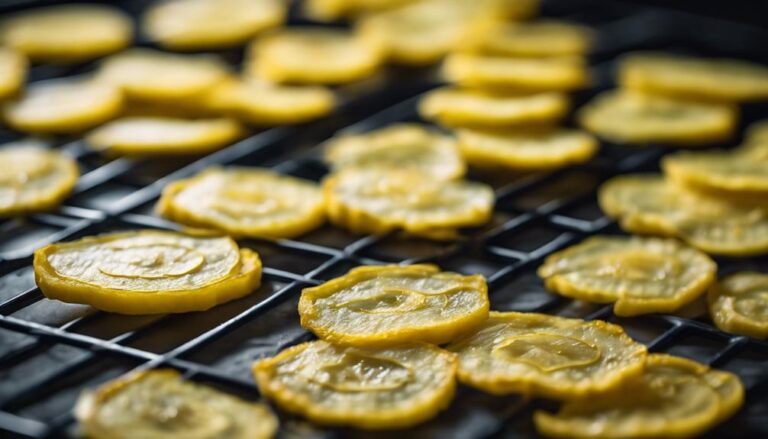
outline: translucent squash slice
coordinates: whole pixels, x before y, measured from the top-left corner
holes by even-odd
[[[5,122],[16,130],[37,133],[78,133],[94,127],[118,116],[123,107],[124,100],[122,92],[113,86],[92,81],[56,81],[43,82],[30,86],[18,100],[10,101],[3,106],[2,112]]]
[[[18,51],[5,47],[0,47],[0,100],[10,97],[18,93],[24,83],[27,74],[28,64],[27,58]]]
[[[669,239],[597,236],[589,238],[579,244],[550,255],[538,270],[538,274],[544,281],[547,288],[567,297],[598,303],[614,303],[614,314],[621,316],[630,316],[658,312],[672,312],[693,301],[703,294],[715,280],[716,264],[707,256],[699,251]]]
[[[132,49],[111,57],[101,64],[97,76],[99,80],[121,87],[130,99],[145,101],[166,103],[170,101],[200,96],[208,92],[228,75],[227,68],[222,62],[209,56],[172,54],[146,49]]]
[[[328,214],[331,221],[354,232],[379,234],[401,229],[411,234],[426,237],[452,236],[456,228],[482,225],[488,221],[492,213],[494,198],[493,190],[484,184],[472,182],[438,180],[420,171],[394,168],[386,169],[358,169],[354,168],[338,172],[324,181],[324,190]]]
[[[438,267],[432,265],[390,266],[360,267],[353,269],[345,275],[313,288],[306,288],[302,292],[298,307],[302,326],[312,331],[322,339],[333,343],[369,347],[391,346],[409,342],[445,343],[473,330],[487,319],[489,307],[486,282],[482,275],[464,276],[449,272],[440,272]]]
[[[213,388],[184,380],[178,372],[172,369],[161,369],[136,372],[106,383],[94,390],[82,393],[75,408],[75,414],[83,431],[91,439],[109,439],[128,436],[146,439],[194,438],[199,439],[227,438],[232,439],[269,439],[276,435],[278,420],[266,405],[242,400]]]
[[[335,21],[340,19],[362,15],[394,8],[409,3],[410,0],[306,0],[302,2],[302,11],[309,17],[318,21]]]
[[[731,333],[749,336],[762,339],[768,338],[768,274],[753,272],[742,272],[730,276],[722,280],[711,288],[708,294],[708,299],[710,314],[714,322],[721,330]]]
[[[350,168],[379,168],[394,167],[419,171],[441,180],[459,178],[466,172],[464,163],[454,139],[422,125],[401,123],[361,134],[342,135],[331,140],[326,146],[325,158],[335,170]]]
[[[21,141],[0,146],[0,213],[0,217],[10,216],[33,212],[48,210],[58,205],[63,199],[67,197],[74,187],[79,175],[78,167],[74,160],[58,152],[46,149],[42,145],[35,142],[25,142]]]
[[[598,191],[598,201],[601,208],[610,218],[618,219],[623,230],[634,233],[673,236],[678,233],[674,223],[674,218],[687,212],[690,207],[682,192],[668,183],[660,174],[637,174],[635,175],[621,175],[613,178],[601,185]]]
[[[535,413],[534,420],[538,431],[545,436],[560,438],[580,437],[601,438],[686,438],[700,435],[732,415],[742,405],[744,390],[738,377],[728,372],[713,370],[702,364],[678,357],[660,354],[648,355],[646,368],[641,377],[611,391],[598,398],[578,399],[565,403],[556,415],[541,411]]]
[[[89,144],[96,149],[119,155],[181,155],[204,154],[221,148],[240,138],[244,132],[243,127],[235,120],[227,118],[205,119],[186,119],[155,117],[125,117],[109,123],[91,132],[86,139]]]
[[[317,227],[325,221],[325,207],[322,192],[315,183],[296,178],[277,174],[267,170],[251,168],[212,168],[192,178],[178,181],[166,186],[156,208],[159,213],[177,222],[192,226],[220,229],[234,235],[276,239],[296,237]]]
[[[444,87],[429,92],[419,102],[419,113],[422,118],[435,121],[443,125],[452,126],[505,127],[524,125],[554,123],[563,118],[569,109],[569,100],[563,93],[549,92],[526,95],[493,93],[489,91]]]
[[[768,155],[764,158],[742,151],[722,151],[718,152],[679,153],[665,157],[662,162],[662,167],[666,175],[675,182],[719,196],[729,197],[763,199],[768,195]]]
[[[118,9],[103,5],[89,4],[75,4],[31,9],[11,16],[3,21],[0,31],[0,39],[4,45],[22,52],[34,61],[60,63],[81,62],[100,57],[120,50],[130,45],[133,37],[132,19]]]
[[[646,95],[624,91],[610,91],[599,95],[579,111],[578,119],[582,126],[601,137],[616,143],[666,143],[687,146],[697,146],[720,142],[726,140],[732,136],[736,127],[738,115],[736,107],[724,104],[716,104],[681,101],[653,95]]]
[[[619,63],[619,81],[621,86],[646,92],[677,97],[716,100],[732,102],[757,101],[768,99],[768,67],[737,59],[710,59],[659,53],[638,53],[625,56]]]
[[[540,396],[558,399],[567,399],[589,395],[609,390],[642,372],[647,348],[628,337],[619,326],[600,321],[588,321],[562,318],[543,314],[506,312],[491,312],[490,317],[474,335],[448,346],[449,350],[457,353],[459,360],[458,379],[463,383],[490,393],[500,395],[519,393],[529,396]]]
[[[172,232],[145,230],[87,237],[77,241],[49,245],[35,251],[34,264],[36,282],[46,297],[72,303],[88,304],[100,310],[122,314],[157,314],[202,311],[249,294],[260,285],[261,263],[257,254],[249,249],[240,249],[231,238],[225,237],[188,235]]]
[[[430,419],[450,404],[455,392],[456,359],[452,354],[428,344],[411,344],[385,349],[369,349],[335,346],[324,341],[313,341],[289,348],[274,357],[257,362],[252,370],[261,392],[283,409],[303,416],[318,424],[343,425],[366,429],[391,429],[408,427]]]
[[[442,74],[446,80],[461,86],[487,88],[503,89],[515,91],[568,91],[586,87],[590,80],[588,67],[583,58],[575,57],[518,58],[463,53],[456,53],[447,57],[443,63]]]
[[[597,140],[591,135],[578,130],[558,129],[550,129],[521,131],[503,130],[479,130],[464,128],[457,131],[460,149],[468,163],[480,167],[501,167],[513,169],[532,170],[553,169],[588,161],[596,152],[598,148]]]
[[[282,0],[165,0],[151,7],[142,18],[143,31],[152,39],[164,47],[176,50],[202,50],[231,47],[246,43],[259,33],[282,24],[286,18],[287,3]]]
[[[252,77],[280,83],[313,84],[341,84],[360,80],[373,75],[379,68],[381,61],[381,51],[367,44],[356,34],[341,30],[293,27],[273,32],[258,39],[250,46],[248,59],[246,65],[246,73]]]
[[[495,55],[527,57],[570,56],[585,55],[591,47],[594,37],[593,31],[587,27],[571,23],[555,21],[542,20],[531,22],[494,22],[487,31],[470,35],[460,46],[461,50]]]

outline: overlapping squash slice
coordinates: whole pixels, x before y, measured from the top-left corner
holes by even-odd
[[[662,162],[662,168],[668,177],[679,184],[684,185],[720,196],[767,201],[768,194],[768,154],[764,158],[750,150],[689,153],[679,153],[665,157]]]
[[[380,234],[399,229],[414,235],[436,238],[454,237],[456,228],[482,225],[488,221],[492,213],[494,194],[491,188],[481,183],[458,181],[442,181],[417,170],[392,168],[376,169],[364,169],[352,168],[336,173],[324,181],[324,190],[328,214],[331,221],[354,232]]]
[[[143,31],[162,46],[176,50],[200,50],[235,46],[246,43],[258,33],[281,24],[285,21],[287,4],[284,0],[165,0],[149,8],[143,17]]]
[[[768,338],[768,274],[753,272],[741,272],[729,276],[714,285],[708,293],[708,299],[710,314],[716,325],[725,332],[744,335],[762,339]]]
[[[563,118],[569,109],[569,100],[563,93],[549,92],[533,94],[507,94],[480,90],[443,87],[427,93],[419,102],[419,112],[422,118],[434,120],[443,125],[454,126],[506,127],[524,125],[553,123]]]
[[[124,117],[104,125],[91,132],[86,139],[93,148],[119,155],[182,155],[201,154],[216,150],[238,139],[243,133],[243,128],[237,121],[227,118],[203,119],[186,119],[162,117]]]
[[[519,131],[507,130],[479,130],[463,128],[457,131],[459,146],[463,155],[469,164],[481,167],[497,167],[527,170],[553,169],[587,161],[596,153],[598,146],[596,139],[590,134],[578,130],[562,129],[523,130]]]
[[[624,87],[651,93],[678,97],[726,101],[733,102],[768,100],[768,67],[741,60],[729,59],[710,59],[659,53],[637,53],[625,56],[620,62],[619,71],[619,82]]]
[[[174,313],[206,310],[216,305],[248,295],[260,285],[261,263],[258,254],[248,249],[240,249],[232,239],[227,237],[189,235],[172,232],[144,230],[86,237],[77,241],[49,245],[35,251],[34,264],[36,282],[46,297],[72,303],[88,304],[100,310],[124,314],[151,314]]]
[[[649,438],[666,437],[685,438],[699,435],[733,415],[743,403],[744,389],[738,377],[732,373],[708,368],[704,365],[687,359],[661,354],[648,355],[645,371],[639,379],[633,380],[598,397],[579,399],[566,402],[556,415],[541,411],[535,413],[534,419],[538,432],[548,437],[567,438],[575,437],[604,438]]]
[[[292,27],[274,32],[257,39],[249,48],[249,58],[246,64],[246,72],[253,77],[280,83],[315,84],[340,84],[360,80],[373,75],[379,68],[381,61],[381,50],[364,42],[357,34],[341,30],[300,27]]]
[[[89,4],[74,4],[31,9],[11,16],[4,20],[0,29],[0,40],[4,45],[22,52],[34,61],[64,63],[85,61],[109,54],[127,47],[133,38],[132,19],[119,10],[105,5]]]
[[[314,183],[289,176],[280,175],[264,169],[246,168],[212,168],[192,178],[172,183],[165,188],[156,208],[160,214],[180,223],[194,226],[219,229],[231,234],[265,238],[287,238],[300,235],[317,227],[325,220],[324,200],[321,189]]]
[[[5,122],[13,128],[20,131],[39,133],[78,133],[98,125],[117,116],[123,108],[123,94],[117,87],[92,81],[61,81],[55,80],[38,83],[27,88],[24,95],[17,100],[7,102],[3,107],[2,112]]]
[[[5,99],[16,94],[20,90],[24,83],[27,74],[28,62],[26,57],[16,50],[6,47],[0,47],[0,100]]]
[[[448,346],[449,350],[457,353],[459,360],[458,376],[462,383],[498,395],[519,393],[530,396],[541,396],[558,399],[567,399],[591,395],[609,390],[642,372],[647,348],[628,337],[621,327],[601,321],[586,321],[533,313],[491,312],[490,317],[474,335]]]
[[[531,22],[495,22],[484,32],[478,32],[468,36],[460,45],[463,51],[477,52],[495,55],[527,57],[585,55],[590,49],[594,36],[592,30],[584,26],[565,22],[543,20]]]
[[[459,178],[466,172],[464,163],[454,139],[422,125],[401,123],[361,134],[340,135],[331,140],[326,147],[325,158],[332,166],[334,170],[353,168],[363,169],[368,168],[380,169],[389,167],[401,169],[408,169],[424,173],[441,180]]]
[[[186,381],[173,368],[136,372],[106,383],[94,390],[84,392],[80,397],[74,411],[82,429],[90,439],[109,439],[127,436],[146,439],[181,438],[211,439],[216,438],[243,439],[269,439],[276,435],[278,420],[266,405],[242,400],[210,387]]]
[[[306,0],[302,2],[303,12],[311,18],[320,21],[332,21],[353,16],[386,10],[407,4],[411,0]]]
[[[428,344],[411,344],[383,349],[369,349],[335,346],[324,341],[313,341],[289,348],[274,357],[257,362],[253,369],[255,378],[261,392],[283,409],[299,414],[316,423],[351,426],[366,429],[388,429],[408,427],[431,418],[450,403],[455,391],[456,358],[451,354]]]
[[[715,280],[716,264],[705,254],[671,239],[597,236],[589,238],[579,244],[550,255],[538,270],[538,274],[544,281],[547,288],[567,297],[598,303],[614,303],[614,314],[621,316],[630,316],[649,313],[674,311],[698,298]]]
[[[736,127],[738,115],[737,109],[730,105],[684,101],[653,95],[648,95],[626,91],[610,91],[599,95],[579,111],[578,118],[582,126],[601,137],[616,143],[664,143],[688,146],[698,146],[724,141],[732,136]]]
[[[301,318],[301,324],[312,331],[322,339],[333,343],[366,347],[389,346],[410,342],[446,343],[478,327],[488,316],[489,305],[485,280],[481,275],[465,276],[449,272],[441,272],[435,265],[390,266],[357,267],[343,276],[316,287],[306,288],[302,292],[298,307]]]
[[[58,152],[46,149],[41,145],[34,142],[18,142],[0,146],[0,206],[0,217],[10,216],[20,214],[45,210],[55,207],[71,192],[77,180],[79,173],[77,165],[74,160]]]

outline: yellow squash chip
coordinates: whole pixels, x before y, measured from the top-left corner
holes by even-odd
[[[622,87],[658,94],[676,97],[725,101],[734,102],[768,100],[768,67],[740,60],[730,59],[709,59],[660,53],[637,53],[625,56],[620,62],[619,71],[619,81]]]
[[[0,40],[4,45],[22,52],[34,61],[59,63],[80,62],[100,57],[117,51],[129,46],[133,37],[133,27],[130,17],[119,10],[105,5],[89,4],[76,4],[32,9],[7,17],[0,26]]]
[[[593,31],[587,27],[571,23],[555,21],[542,20],[531,22],[494,22],[487,31],[474,33],[461,43],[460,49],[464,51],[515,57],[564,56],[585,55],[589,50],[594,39]]]
[[[243,128],[238,122],[227,118],[205,119],[186,119],[155,117],[125,117],[109,123],[91,132],[86,139],[93,148],[120,155],[181,155],[202,154],[217,150],[238,139],[243,133]]]
[[[480,167],[499,167],[526,170],[542,170],[558,168],[587,161],[593,157],[599,146],[597,141],[592,135],[578,130],[562,129],[551,129],[527,131],[499,130],[479,130],[463,128],[457,131],[460,150],[468,163]]]
[[[322,191],[315,183],[293,177],[280,175],[264,169],[248,168],[212,168],[192,178],[172,183],[165,188],[157,206],[158,213],[177,222],[191,226],[213,228],[235,235],[277,239],[295,237],[318,227],[325,219],[325,209]]]
[[[298,307],[302,326],[311,330],[322,339],[333,343],[369,347],[391,346],[409,342],[446,343],[478,327],[488,316],[489,304],[485,279],[481,275],[465,276],[449,272],[441,272],[435,265],[422,265],[400,266],[389,265],[360,267],[353,269],[347,274],[316,287],[306,288],[302,292]]]
[[[697,146],[720,142],[729,139],[733,134],[736,127],[738,116],[737,108],[732,105],[683,101],[652,95],[648,95],[625,91],[610,91],[599,95],[579,111],[578,118],[582,126],[601,137],[616,143],[664,143],[687,146]]]
[[[741,272],[729,276],[713,286],[708,293],[708,299],[710,314],[716,325],[724,331],[764,339],[768,338],[768,274],[753,272]]]
[[[515,91],[568,91],[586,87],[591,79],[585,59],[578,57],[519,58],[463,53],[456,53],[447,57],[443,63],[442,74],[447,81],[466,87],[475,87],[501,89]]]
[[[278,428],[278,420],[266,405],[242,400],[213,388],[184,380],[179,372],[172,369],[161,369],[135,372],[106,383],[94,390],[82,393],[75,408],[75,414],[85,434],[92,439],[110,439],[129,436],[143,439],[178,438],[272,439]]]
[[[493,394],[501,395],[520,393],[529,396],[540,396],[558,399],[567,399],[605,392],[642,372],[646,355],[646,348],[628,337],[621,327],[601,321],[586,321],[533,313],[491,312],[490,317],[474,335],[448,346],[449,350],[457,353],[459,360],[458,376],[461,382]]]
[[[410,344],[384,349],[369,349],[335,346],[324,341],[313,341],[289,348],[274,357],[257,362],[253,369],[255,378],[261,392],[283,409],[304,416],[315,423],[351,426],[366,429],[388,429],[408,427],[432,418],[441,410],[449,405],[455,392],[456,359],[452,354],[428,344]]]
[[[201,50],[237,46],[247,42],[260,32],[278,26],[286,20],[287,2],[283,0],[164,0],[150,8],[142,18],[143,31],[164,47],[176,50]]]
[[[457,181],[442,181],[414,169],[363,169],[353,168],[336,173],[324,181],[324,189],[329,217],[332,222],[358,233],[370,233],[379,234],[400,229],[417,236],[434,237],[451,235],[456,228],[482,225],[488,221],[492,213],[494,194],[490,187],[480,183]]]
[[[258,39],[249,47],[249,58],[246,63],[246,73],[253,77],[280,83],[315,84],[340,84],[360,80],[373,75],[379,68],[381,61],[381,51],[367,44],[356,34],[341,30],[301,27],[293,27],[276,31]]]
[[[569,101],[566,95],[556,92],[547,92],[532,94],[510,94],[496,93],[484,90],[465,89],[450,87],[444,87],[429,92],[419,102],[419,113],[421,117],[448,126],[508,127],[513,126],[554,123],[563,118],[569,110]]]
[[[368,168],[380,169],[388,167],[418,171],[442,180],[453,179],[463,176],[465,172],[464,163],[454,139],[419,124],[400,123],[362,134],[343,135],[333,138],[328,144],[325,151],[325,158],[332,166],[334,170],[353,168],[363,169]]]
[[[32,84],[19,99],[5,103],[2,109],[3,117],[7,124],[16,130],[35,133],[78,133],[92,128],[118,116],[123,107],[124,100],[122,92],[113,86],[92,81],[76,81],[55,80]]]
[[[715,281],[716,265],[707,255],[670,239],[598,236],[589,238],[581,243],[550,255],[538,271],[547,288],[567,297],[599,303],[614,303],[614,314],[621,316],[630,316],[658,312],[672,312],[697,299]]]
[[[10,216],[46,210],[57,206],[63,199],[67,197],[74,187],[79,175],[78,167],[74,160],[58,152],[46,149],[41,145],[34,142],[27,142],[21,141],[0,146],[0,213],[0,217]]]
[[[684,438],[698,436],[734,414],[743,403],[744,389],[738,377],[732,373],[711,369],[704,365],[687,359],[661,354],[648,355],[646,368],[639,379],[631,381],[598,397],[578,399],[565,403],[556,415],[541,411],[535,413],[534,419],[538,432],[548,437],[561,438],[581,437],[622,439],[627,438]]]
[[[0,101],[14,95],[22,88],[26,77],[28,66],[27,58],[19,52],[13,49],[5,47],[0,47]]]
[[[171,232],[144,230],[87,237],[76,241],[49,245],[35,251],[34,264],[36,282],[46,297],[72,303],[87,304],[104,311],[126,314],[154,314],[202,311],[249,294],[259,286],[261,277],[261,261],[256,253],[248,249],[240,249],[230,237],[196,236]]]
[[[320,21],[333,21],[352,16],[356,16],[385,10],[401,6],[410,2],[410,0],[306,0],[302,2],[303,12],[310,18]]]
[[[679,153],[664,157],[662,167],[665,173],[669,178],[677,183],[717,195],[727,197],[763,199],[768,195],[768,155],[761,157],[746,150],[731,151],[688,153]]]

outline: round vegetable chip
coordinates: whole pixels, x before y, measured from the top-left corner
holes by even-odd
[[[23,96],[17,100],[8,102],[3,107],[3,117],[11,127],[20,131],[40,133],[78,133],[98,125],[117,116],[123,108],[124,99],[121,91],[112,86],[91,81],[62,81],[56,80],[34,84],[28,88]]]
[[[319,226],[325,219],[324,199],[320,189],[315,183],[288,176],[283,176],[267,170],[244,168],[212,168],[192,178],[178,181],[166,186],[157,207],[158,213],[175,221],[192,226],[210,227],[225,231],[231,234],[265,238],[284,238],[298,236]]]
[[[249,294],[260,285],[261,263],[257,254],[247,249],[240,249],[232,239],[226,237],[194,236],[171,232],[145,230],[87,237],[77,241],[49,245],[36,251],[34,257],[35,276],[38,285],[46,297],[67,302],[87,304],[101,310],[123,314],[149,314],[172,313],[206,310],[214,306]]]
[[[586,321],[533,313],[491,312],[490,317],[475,334],[448,347],[452,351],[457,353],[459,360],[458,376],[461,382],[493,394],[521,393],[528,396],[541,396],[559,399],[568,399],[606,391],[641,373],[646,355],[646,348],[628,337],[619,326],[600,321]]]
[[[537,272],[543,278],[547,288],[567,297],[599,303],[615,302],[614,313],[620,316],[630,316],[649,313],[674,311],[698,298],[715,280],[716,264],[705,254],[669,239],[600,236],[589,238],[579,244],[549,256]]]
[[[302,2],[303,12],[310,18],[320,21],[333,21],[348,17],[380,11],[401,6],[408,3],[411,0],[306,0]]]
[[[277,431],[278,421],[266,405],[245,401],[212,388],[184,380],[177,371],[170,369],[160,369],[137,372],[106,383],[94,391],[83,392],[75,408],[75,414],[87,436],[96,439],[109,439],[127,436],[147,439],[180,438],[212,439],[217,438],[244,439],[271,439]]]
[[[78,178],[79,173],[77,165],[74,160],[58,152],[46,149],[41,145],[34,142],[25,142],[21,141],[0,146],[0,213],[0,217],[16,215],[31,212],[41,211],[55,207],[71,192]]]
[[[0,99],[5,99],[17,93],[22,88],[27,74],[28,62],[25,56],[15,50],[5,47],[0,47]]]
[[[150,8],[143,18],[143,31],[165,48],[180,50],[198,50],[236,46],[246,43],[259,32],[279,25],[284,22],[286,17],[287,3],[283,0],[165,0]]]
[[[13,15],[3,21],[0,31],[0,39],[4,45],[15,49],[25,54],[34,61],[63,63],[87,61],[123,49],[131,43],[133,31],[131,19],[118,9],[103,5],[89,4],[73,4],[32,9]]]
[[[467,51],[515,57],[564,56],[573,55],[583,55],[588,52],[594,38],[592,30],[583,26],[565,22],[541,20],[532,22],[496,22],[485,32],[474,33],[461,43],[461,49]]]
[[[350,168],[385,168],[390,167],[418,171],[439,179],[451,179],[463,176],[465,167],[457,146],[455,140],[423,125],[401,123],[361,134],[342,135],[331,140],[326,148],[325,157],[335,170]]]
[[[662,162],[662,167],[666,175],[675,182],[721,196],[729,197],[763,199],[768,195],[768,156],[763,158],[744,150],[733,151],[686,153],[679,153],[665,157]]]
[[[449,272],[441,273],[438,267],[431,265],[413,265],[409,266],[380,266],[358,267],[343,276],[316,287],[303,289],[299,304],[299,311],[302,326],[311,330],[321,338],[329,342],[361,346],[388,346],[417,341],[439,344],[448,342],[480,325],[488,316],[489,305],[485,280],[481,275],[465,276]]]
[[[547,129],[535,131],[489,130],[477,130],[464,128],[458,130],[457,134],[462,154],[469,164],[481,167],[501,167],[526,170],[537,170],[558,168],[588,161],[597,151],[598,143],[592,135],[578,130],[558,129]]]
[[[676,100],[654,95],[647,95],[625,91],[609,91],[598,96],[579,111],[578,118],[582,126],[601,137],[616,143],[665,143],[688,146],[696,146],[725,141],[733,135],[737,121],[737,109],[731,105],[692,102]]]
[[[708,59],[660,53],[636,53],[625,56],[621,61],[619,68],[619,82],[624,87],[652,93],[680,97],[742,102],[768,99],[768,67],[734,59]]]
[[[549,437],[632,438],[646,438],[669,437],[681,438],[698,436],[729,417],[742,405],[744,392],[743,387],[737,376],[727,372],[711,369],[704,365],[683,358],[660,354],[648,355],[646,368],[640,379],[631,381],[597,398],[578,399],[565,403],[557,414],[551,414],[541,411],[535,413],[534,420],[539,433]]]
[[[708,294],[709,309],[713,320],[718,327],[724,331],[763,339],[768,338],[768,274],[753,272],[743,272],[729,276],[712,287]]]
[[[322,424],[346,425],[367,429],[388,429],[408,427],[429,419],[451,403],[455,390],[456,359],[452,354],[428,344],[411,344],[385,349],[367,349],[335,346],[324,341],[313,341],[289,348],[274,357],[257,362],[253,368],[256,381],[262,393],[284,409],[304,416],[314,422]]]

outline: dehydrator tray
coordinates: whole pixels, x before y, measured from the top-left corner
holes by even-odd
[[[322,143],[338,131],[362,132],[397,122],[418,120],[415,107],[421,93],[438,85],[433,70],[390,69],[378,77],[340,89],[342,103],[335,115],[309,124],[265,130],[203,158],[160,160],[102,159],[77,138],[52,138],[57,147],[77,158],[83,174],[74,193],[59,211],[0,222],[0,437],[78,437],[78,429],[70,410],[81,391],[137,368],[168,367],[179,369],[186,377],[253,400],[260,396],[249,371],[253,361],[314,337],[299,326],[296,308],[300,290],[337,276],[360,264],[435,262],[446,270],[487,276],[492,309],[541,312],[615,322],[654,352],[669,352],[738,373],[746,388],[746,404],[736,416],[710,433],[708,437],[768,437],[768,342],[723,333],[712,325],[702,307],[692,306],[679,315],[653,315],[630,318],[614,317],[610,307],[575,302],[547,292],[534,271],[548,254],[596,233],[620,234],[619,228],[597,208],[595,190],[602,181],[620,173],[658,170],[658,160],[666,151],[660,147],[639,148],[603,143],[599,154],[590,163],[554,172],[523,175],[469,175],[493,185],[496,191],[496,207],[492,222],[483,228],[466,231],[462,239],[447,244],[397,236],[355,236],[328,225],[298,239],[270,242],[243,238],[239,244],[258,251],[264,262],[263,286],[253,294],[205,312],[155,316],[121,316],[45,299],[34,283],[31,252],[46,243],[112,231],[144,228],[173,229],[177,226],[152,214],[152,208],[164,184],[214,165],[266,166],[283,173],[318,181],[328,172],[320,158]],[[654,49],[749,59],[768,64],[768,31],[749,25],[630,3],[560,0],[544,2],[543,15],[592,25],[598,33],[598,44],[590,59],[596,78],[594,87],[573,96],[576,107],[612,84],[612,68],[617,54],[635,49]],[[495,397],[461,387],[453,404],[436,419],[409,430],[377,433],[321,428],[281,413],[280,438],[406,437],[431,438],[537,438],[530,413],[548,404],[514,397]],[[768,272],[768,258],[719,259],[720,275],[746,269]],[[85,74],[93,65],[69,67],[36,66],[31,70],[31,81]],[[768,117],[767,105],[750,105],[743,110],[742,124]],[[136,15],[147,1],[123,2],[128,11]],[[234,51],[220,54],[236,66],[243,53]],[[0,141],[12,141],[21,135],[2,131]],[[14,7],[28,6],[36,2],[15,2]]]

